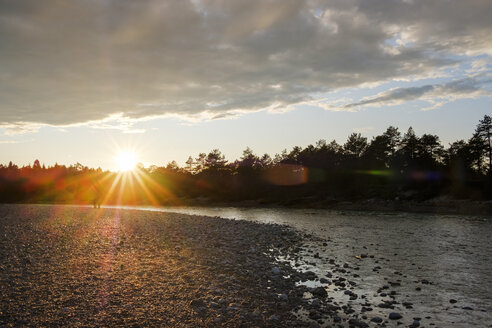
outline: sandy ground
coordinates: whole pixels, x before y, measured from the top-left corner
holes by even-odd
[[[304,326],[292,313],[302,301],[303,290],[295,286],[295,281],[300,279],[286,263],[275,262],[274,258],[280,254],[294,253],[304,237],[286,227],[225,219],[142,211],[84,208],[62,206],[0,205],[0,327],[18,327],[22,326],[45,327],[61,326],[86,327],[102,326],[121,327],[167,326],[172,327],[287,327]]]

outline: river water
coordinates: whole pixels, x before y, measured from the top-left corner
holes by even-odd
[[[381,309],[376,305],[387,298],[391,292],[399,303],[394,310],[404,315],[401,321],[408,327],[416,316],[420,318],[421,327],[492,327],[492,217],[407,213],[358,212],[304,209],[207,207],[172,207],[160,208],[136,207],[140,209],[220,217],[269,223],[285,224],[318,237],[318,241],[307,241],[302,249],[301,256],[296,262],[299,269],[313,271],[320,277],[344,275],[356,284],[352,291],[365,297],[349,301],[347,296],[332,285],[325,285],[330,295],[334,295],[339,304],[350,304],[355,310],[368,300],[374,305],[372,311],[367,314],[368,319],[376,315],[387,319],[389,309]],[[319,280],[307,284],[320,285]],[[355,258],[363,254],[368,257]]]

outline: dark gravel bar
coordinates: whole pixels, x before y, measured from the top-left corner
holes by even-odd
[[[0,205],[0,327],[94,327],[98,326],[115,327],[298,327],[310,325],[294,315],[302,303],[305,287],[295,284],[304,277],[286,262],[276,261],[278,257],[293,257],[306,236],[285,226],[209,217],[135,210],[95,209],[84,207],[24,205]]]

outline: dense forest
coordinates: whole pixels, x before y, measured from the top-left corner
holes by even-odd
[[[267,204],[273,203],[289,205],[317,202],[370,199],[425,200],[442,196],[457,199],[483,200],[492,198],[492,118],[486,115],[479,123],[470,139],[453,142],[446,148],[442,145],[437,135],[427,134],[417,136],[411,127],[404,133],[391,126],[382,134],[368,140],[360,134],[352,133],[343,145],[322,140],[304,148],[296,147],[289,151],[285,150],[273,157],[268,155],[258,156],[249,148],[243,151],[242,157],[230,163],[219,150],[215,149],[208,153],[201,153],[195,158],[190,156],[185,167],[179,167],[174,161],[162,167],[137,165],[135,170],[124,173],[116,173],[86,167],[78,163],[70,166],[57,165],[44,168],[37,159],[33,165],[19,167],[11,162],[7,165],[0,165],[0,202],[67,203],[82,204],[96,201],[105,204],[176,205],[250,201]]]

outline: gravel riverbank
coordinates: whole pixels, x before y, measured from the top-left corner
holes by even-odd
[[[302,303],[302,294],[295,285],[295,279],[283,277],[297,274],[285,263],[275,263],[275,256],[292,252],[301,244],[302,236],[286,227],[225,219],[156,212],[52,206],[2,205],[0,211],[0,326],[118,326],[122,327],[165,326],[176,327],[303,326],[291,312]]]

